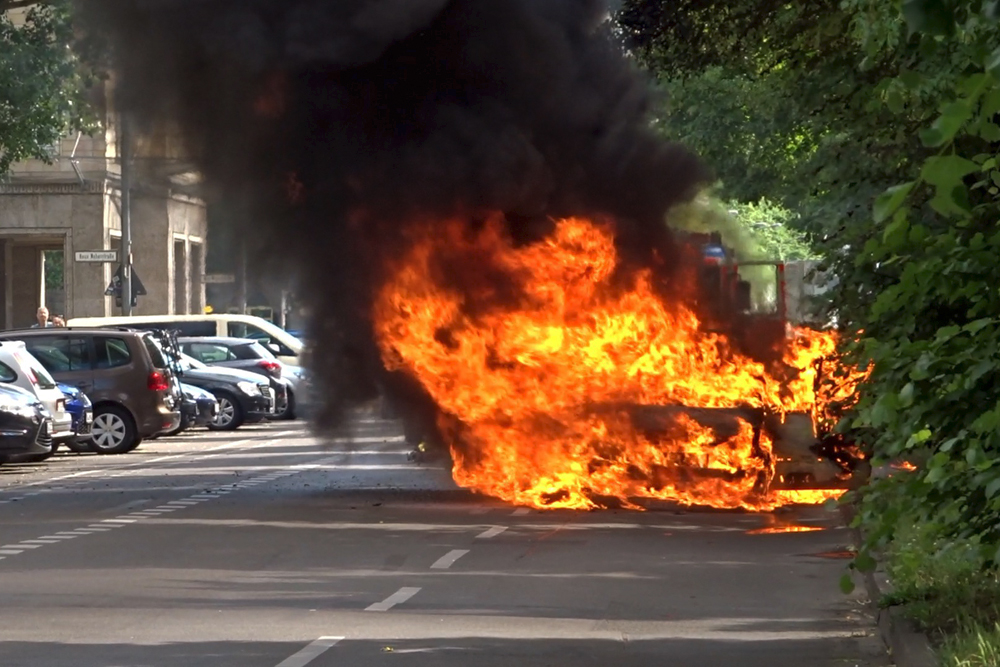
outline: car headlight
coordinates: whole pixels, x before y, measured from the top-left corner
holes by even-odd
[[[251,396],[259,395],[260,393],[259,387],[255,384],[250,382],[242,381],[237,383],[237,388],[246,395]]]

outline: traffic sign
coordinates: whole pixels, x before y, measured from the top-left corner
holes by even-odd
[[[123,270],[121,265],[120,265],[105,291],[105,296],[114,296],[116,300],[116,305],[120,306],[123,290]],[[146,289],[142,283],[134,267],[132,269],[132,304],[134,307],[137,303],[137,296],[146,295],[147,293]]]
[[[118,252],[115,250],[101,250],[97,251],[79,251],[75,253],[75,260],[78,262],[90,262],[109,263],[118,261]]]
[[[235,275],[231,274],[205,274],[202,281],[206,284],[212,284],[235,283]]]

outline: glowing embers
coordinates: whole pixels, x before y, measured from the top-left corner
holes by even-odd
[[[799,330],[789,342],[780,381],[762,363],[736,353],[723,335],[704,331],[682,295],[668,302],[655,292],[651,273],[642,269],[624,279],[614,273],[618,264],[611,223],[578,219],[558,220],[550,237],[518,247],[505,234],[502,220],[497,217],[476,228],[462,220],[412,227],[412,246],[393,266],[373,305],[374,325],[385,365],[417,378],[440,409],[439,426],[454,456],[453,476],[460,485],[519,504],[552,508],[637,507],[636,499],[649,498],[726,508],[770,509],[790,502],[820,502],[832,496],[826,492],[771,492],[775,461],[771,437],[750,414],[815,413],[823,408],[815,392],[816,362],[835,348],[831,334]],[[649,410],[657,413],[654,426],[647,420]]]

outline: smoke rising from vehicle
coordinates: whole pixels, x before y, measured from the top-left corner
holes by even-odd
[[[312,372],[329,388],[328,422],[348,403],[375,396],[379,382],[419,403],[424,394],[406,379],[385,377],[371,330],[370,307],[384,262],[408,248],[407,225],[415,220],[443,220],[458,214],[476,218],[503,211],[512,237],[523,243],[551,232],[550,216],[612,216],[618,221],[616,243],[625,264],[657,265],[668,275],[671,239],[662,219],[672,205],[689,197],[706,176],[698,160],[689,152],[658,137],[648,124],[649,87],[608,37],[605,3],[596,0],[88,0],[79,4],[87,23],[105,32],[113,51],[117,107],[130,113],[145,132],[172,127],[203,174],[209,203],[228,209],[259,254],[282,262],[297,273],[312,315],[311,334],[317,343]],[[484,259],[484,265],[453,267],[457,290],[466,281],[496,280],[496,298],[518,298]]]

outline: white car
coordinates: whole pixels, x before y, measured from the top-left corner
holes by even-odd
[[[11,384],[34,394],[52,416],[52,437],[55,442],[67,441],[75,436],[72,425],[72,416],[66,409],[66,398],[53,378],[37,359],[28,352],[23,342],[15,341],[2,341],[0,345],[0,382]]]

